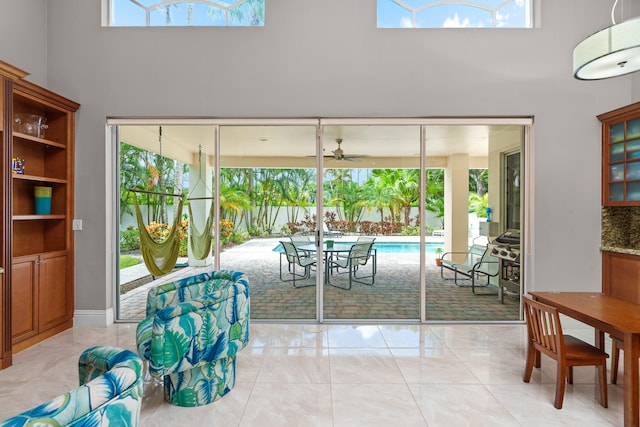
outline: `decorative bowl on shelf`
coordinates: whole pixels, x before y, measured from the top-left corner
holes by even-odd
[[[22,133],[40,138],[45,138],[45,131],[48,127],[47,123],[46,125],[47,118],[43,116],[32,114],[20,113],[16,113],[14,120],[17,130]]]

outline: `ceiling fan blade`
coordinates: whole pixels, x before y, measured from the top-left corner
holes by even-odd
[[[356,162],[360,163],[362,161],[358,158],[353,156],[346,156],[342,159],[346,161]]]

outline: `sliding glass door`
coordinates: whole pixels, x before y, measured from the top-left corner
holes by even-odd
[[[499,275],[490,263],[486,272],[459,275],[437,264],[437,257],[463,265],[471,247],[489,247],[494,239],[508,229],[523,229],[524,176],[519,165],[524,164],[526,123],[485,124],[413,119],[326,119],[246,120],[140,123],[118,125],[118,203],[117,316],[119,320],[138,320],[144,316],[147,288],[213,269],[230,269],[244,272],[250,278],[252,318],[257,321],[484,321],[519,320],[522,288],[501,289]],[[180,240],[179,253],[171,269],[159,272],[142,257],[139,229],[144,228],[157,242],[173,234]]]
[[[322,223],[325,246],[325,274],[323,298],[323,315],[326,320],[356,319],[361,320],[387,319],[416,321],[420,319],[420,228],[421,218],[419,202],[420,188],[420,126],[374,124],[360,125],[355,121],[327,120],[322,133],[323,155],[323,212]]]

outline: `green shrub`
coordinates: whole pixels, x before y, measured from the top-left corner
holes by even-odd
[[[128,226],[126,230],[120,232],[120,251],[131,251],[140,249],[140,244],[138,230],[132,226]]]

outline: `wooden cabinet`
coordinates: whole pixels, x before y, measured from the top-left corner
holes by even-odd
[[[12,293],[12,343],[15,349],[25,347],[21,343],[41,335],[50,336],[58,332],[57,328],[66,329],[73,311],[73,295],[68,292],[70,280],[70,266],[68,254],[64,251],[14,258],[12,265],[13,280]]]
[[[640,206],[640,102],[597,116],[602,123],[602,206]]]
[[[1,133],[4,142],[2,184],[3,222],[4,226],[2,259],[4,270],[4,299],[0,300],[4,314],[1,327],[4,346],[9,348],[9,355],[73,326],[73,221],[74,145],[75,113],[79,104],[24,80],[25,74],[6,72],[15,70],[10,66],[0,62],[0,75],[3,79],[3,97],[0,103]],[[0,367],[9,366],[3,363]]]
[[[602,292],[636,303],[640,303],[640,121],[640,103],[635,103],[597,116],[602,124],[602,219],[601,227],[602,271]]]
[[[640,256],[627,254],[603,251],[603,293],[611,295],[629,301],[640,304]]]

